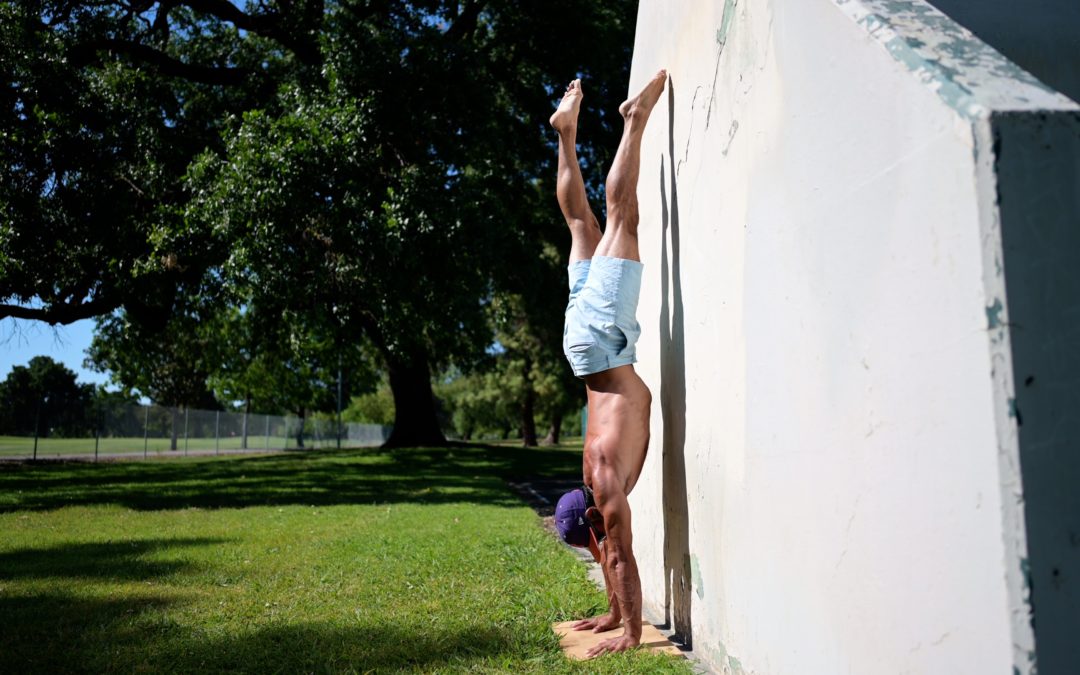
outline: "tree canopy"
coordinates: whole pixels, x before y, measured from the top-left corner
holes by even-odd
[[[90,408],[95,392],[93,385],[78,383],[74,372],[47,356],[36,356],[25,366],[14,366],[0,386],[0,435],[35,435],[35,426],[37,435],[44,437],[49,435],[68,436],[84,435],[92,431],[93,425]]]
[[[580,153],[589,190],[596,196],[622,124],[616,110],[627,84],[635,2],[388,0],[127,0],[40,0],[0,3],[0,65],[8,81],[0,127],[0,281],[0,314],[60,323],[101,315],[98,354],[135,354],[122,344],[166,345],[180,334],[206,337],[207,307],[276,318],[294,338],[265,335],[249,345],[287,367],[324,360],[327,349],[356,371],[372,360],[387,375],[395,403],[394,444],[440,442],[430,375],[452,366],[469,371],[488,359],[497,329],[508,335],[506,353],[523,379],[503,392],[522,412],[524,429],[540,391],[543,406],[563,407],[572,387],[558,353],[568,239],[554,200],[554,137],[545,122],[566,80],[586,77]],[[240,382],[221,355],[190,373],[218,386]],[[514,303],[513,320],[499,325],[499,304]],[[195,350],[201,358],[214,351],[205,344]]]

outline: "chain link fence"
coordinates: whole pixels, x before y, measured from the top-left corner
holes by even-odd
[[[152,405],[115,404],[100,407],[95,413],[91,432],[79,437],[63,437],[50,428],[47,420],[42,420],[36,436],[0,436],[0,458],[25,459],[151,457],[205,455],[346,447],[367,447],[380,445],[389,437],[390,427],[366,424],[344,423],[339,426],[333,416],[318,414],[302,418],[290,415],[282,416],[237,412],[202,410]]]

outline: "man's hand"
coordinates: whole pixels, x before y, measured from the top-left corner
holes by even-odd
[[[621,620],[608,613],[602,616],[585,619],[578,621],[571,626],[572,630],[578,631],[591,630],[595,633],[600,633],[615,629],[620,626]]]
[[[586,658],[592,658],[596,656],[608,653],[620,652],[634,648],[639,645],[639,640],[630,636],[625,635],[618,637],[606,640],[598,644],[586,652]]]
[[[606,529],[602,513],[597,507],[593,506],[588,508],[585,514],[591,523],[598,536],[596,537],[599,539],[603,539],[606,534]]]

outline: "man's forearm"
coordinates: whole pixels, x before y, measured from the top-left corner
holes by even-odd
[[[607,595],[609,606],[609,614],[615,621],[620,621],[622,614],[612,577],[607,562],[606,556],[601,564],[605,583],[605,590]]]
[[[620,546],[611,546],[606,559],[605,574],[609,595],[609,602],[613,607],[617,604],[624,622],[625,634],[639,640],[641,635],[641,608],[642,600],[640,580],[636,563],[632,551]],[[612,604],[610,596],[613,591],[616,602]]]

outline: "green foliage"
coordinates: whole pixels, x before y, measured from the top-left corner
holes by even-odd
[[[119,385],[126,396],[136,392],[161,405],[211,409],[219,407],[208,387],[207,382],[212,364],[208,359],[210,339],[200,329],[199,316],[181,311],[168,322],[164,330],[131,321],[124,311],[97,319],[95,335],[87,354],[86,365],[102,372],[108,372],[113,383]]]
[[[209,383],[222,398],[263,396],[252,383],[261,369],[267,382],[291,381],[280,368],[297,368],[298,389],[276,404],[295,409],[335,365],[325,354],[362,363],[375,352],[395,394],[395,442],[439,441],[429,375],[453,366],[468,373],[487,361],[486,351],[505,328],[493,322],[492,305],[502,297],[518,298],[516,334],[531,332],[541,344],[507,348],[511,360],[501,363],[504,397],[514,401],[527,436],[533,409],[556,420],[570,392],[558,348],[567,236],[554,208],[554,136],[545,123],[564,83],[579,74],[587,80],[579,155],[594,204],[622,123],[615,110],[626,90],[635,6],[630,0],[549,3],[315,0],[230,3],[33,0],[0,3],[0,69],[12,84],[0,121],[0,298],[0,314],[61,322],[99,315],[110,342],[121,332],[179,368],[170,373],[120,374],[127,387],[156,392],[161,400],[199,399]],[[208,358],[220,334],[201,329],[203,305],[242,311],[289,327],[278,334],[245,338],[249,356]],[[138,369],[135,346],[100,353],[99,364]],[[162,334],[185,343],[165,355]]]
[[[493,372],[477,372],[467,375],[458,373],[442,382],[437,384],[435,390],[448,425],[457,436],[465,440],[492,438],[507,438],[520,425],[520,417],[513,398],[514,392]]]
[[[395,415],[393,397],[388,384],[382,384],[376,391],[354,396],[342,414],[343,421],[370,424],[376,424],[388,426],[393,424]]]
[[[0,116],[0,280],[4,289],[0,314],[64,323],[125,307],[132,317],[161,324],[177,290],[196,288],[219,254],[202,232],[184,230],[176,215],[186,199],[181,180],[193,156],[219,144],[220,121],[231,111],[245,110],[265,97],[268,83],[284,76],[281,52],[254,34],[244,37],[232,21],[176,3],[95,2],[71,0],[0,2],[0,71],[9,84]]]
[[[19,435],[35,435],[35,423],[40,437],[53,435],[63,437],[92,433],[93,424],[90,407],[94,397],[94,385],[77,383],[75,373],[47,356],[37,356],[32,358],[27,366],[14,366],[0,386],[0,434]]]
[[[321,323],[353,336],[362,332],[388,354],[422,351],[449,355],[483,347],[487,333],[479,298],[486,292],[489,277],[480,257],[470,252],[482,219],[476,212],[477,191],[468,187],[469,178],[448,178],[446,165],[434,161],[404,167],[385,144],[384,134],[372,121],[371,98],[354,98],[333,87],[330,94],[307,93],[294,89],[284,92],[279,103],[284,112],[275,118],[260,111],[248,113],[228,141],[224,159],[207,153],[192,168],[189,179],[194,191],[188,219],[211,224],[222,241],[234,242],[222,276],[250,305],[264,311],[280,311],[301,321]],[[453,190],[450,183],[464,184]]]

